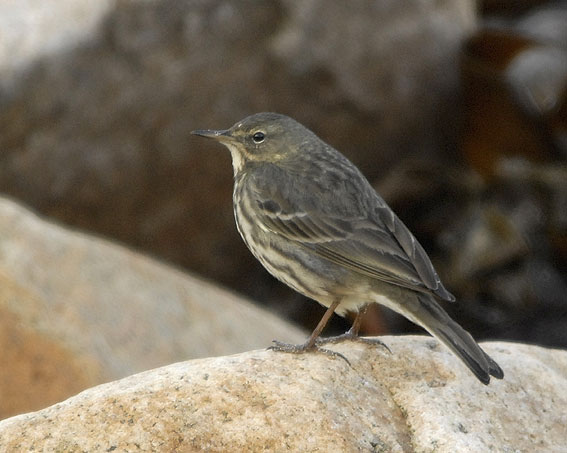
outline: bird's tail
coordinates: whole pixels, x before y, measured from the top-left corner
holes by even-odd
[[[408,307],[414,321],[420,325],[454,352],[467,366],[484,385],[490,383],[490,376],[500,379],[504,378],[504,373],[497,363],[481,349],[469,333],[449,317],[442,307],[431,297],[433,296],[418,294],[419,304]]]

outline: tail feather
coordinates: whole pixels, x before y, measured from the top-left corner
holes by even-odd
[[[483,351],[470,334],[454,321],[449,316],[437,302],[431,296],[419,295],[418,297],[420,304],[412,308],[411,312],[413,320],[424,328],[453,351],[465,364],[484,385],[490,383],[490,375],[501,380],[504,376],[503,371],[495,361]]]

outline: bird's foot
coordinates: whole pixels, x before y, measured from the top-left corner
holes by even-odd
[[[309,344],[309,342],[303,343],[305,344],[296,345],[284,343],[276,340],[273,340],[274,345],[267,348],[267,349],[275,351],[299,354],[299,353],[312,352],[316,352],[324,354],[332,358],[341,358],[346,361],[349,366],[351,365],[348,359],[341,353],[324,348],[318,347],[318,341],[313,344]]]
[[[333,344],[348,340],[351,341],[355,341],[371,345],[379,345],[383,347],[391,354],[391,349],[383,342],[377,338],[372,338],[362,337],[354,333],[349,330],[345,333],[341,335],[325,338],[317,338],[316,345],[321,345],[329,343]]]

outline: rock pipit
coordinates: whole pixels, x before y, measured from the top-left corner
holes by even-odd
[[[439,304],[438,300],[455,301],[454,296],[445,289],[427,254],[409,230],[376,192],[357,168],[344,156],[298,122],[286,116],[273,113],[259,113],[246,118],[227,130],[199,130],[192,133],[219,141],[230,150],[234,172],[234,213],[238,230],[249,249],[271,274],[297,291],[327,307],[327,311],[307,341],[300,346],[276,342],[272,349],[289,352],[317,350],[333,355],[339,355],[319,346],[327,342],[350,338],[364,341],[358,334],[362,315],[368,303],[380,303],[399,313],[425,329],[447,346],[462,360],[482,383],[488,384],[491,376],[503,378],[502,369],[480,347],[469,333],[452,320]],[[357,313],[353,326],[345,335],[326,340],[318,338],[333,312],[343,316],[349,311]]]

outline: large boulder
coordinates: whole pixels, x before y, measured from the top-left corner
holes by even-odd
[[[391,355],[384,348],[349,342],[333,346],[350,360],[351,367],[344,360],[313,353],[297,355],[264,351],[253,351],[233,356],[204,359],[170,365],[90,389],[64,402],[34,413],[19,416],[0,422],[0,450],[59,452],[99,451],[184,452],[202,451],[403,452],[453,453],[458,452],[564,451],[567,428],[565,409],[567,405],[567,352],[511,343],[485,343],[485,347],[507,373],[504,379],[484,386],[447,350],[428,337],[385,337],[385,341],[393,351]]]
[[[305,338],[299,330],[234,294],[118,245],[57,226],[45,221],[13,202],[0,198],[0,352],[0,418],[52,404],[91,386],[179,360],[240,352],[269,345],[274,338],[297,342]]]

